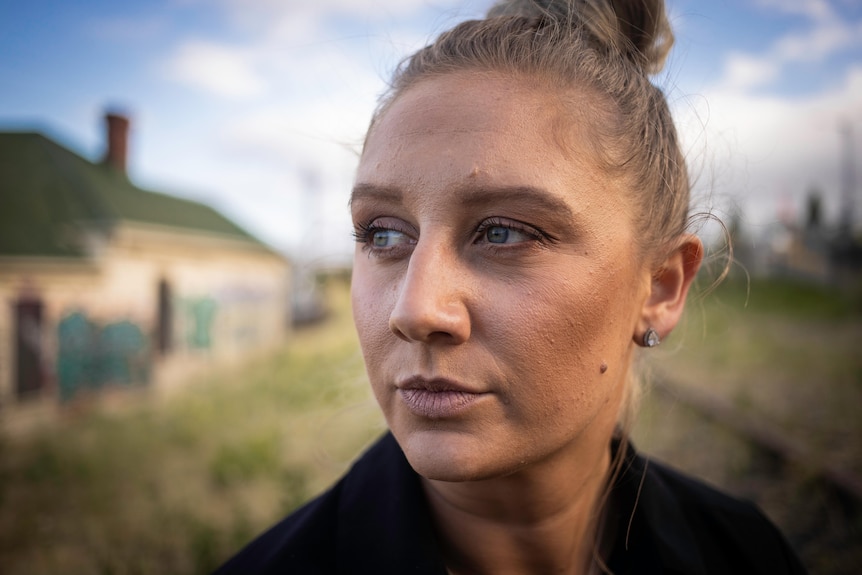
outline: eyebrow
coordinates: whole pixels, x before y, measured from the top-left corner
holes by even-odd
[[[515,204],[523,208],[550,213],[568,220],[573,219],[573,213],[570,207],[560,198],[542,188],[530,186],[498,186],[496,187],[472,187],[463,191],[461,203],[466,207],[481,207],[493,203],[503,202],[509,204]]]
[[[574,215],[570,207],[560,198],[542,188],[530,186],[470,186],[462,189],[458,195],[460,199],[459,203],[465,207],[481,207],[500,202],[516,204],[529,210],[538,210],[556,215],[565,219],[572,220]],[[359,183],[354,187],[348,205],[352,204],[356,200],[365,198],[398,202],[402,200],[403,194],[400,188]]]
[[[361,183],[354,186],[352,190],[350,199],[348,201],[348,207],[352,205],[355,200],[368,198],[381,200],[400,201],[402,198],[402,193],[398,188],[392,187],[383,187],[370,184],[363,184]]]

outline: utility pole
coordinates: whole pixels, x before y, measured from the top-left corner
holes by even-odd
[[[852,126],[849,121],[843,121],[839,128],[842,138],[842,149],[843,153],[842,164],[841,212],[839,223],[839,231],[842,236],[850,238],[853,234],[856,186],[856,168]]]

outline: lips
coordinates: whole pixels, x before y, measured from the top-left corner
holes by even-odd
[[[441,419],[454,417],[465,411],[486,394],[481,392],[473,391],[458,383],[445,379],[427,379],[419,377],[413,377],[397,385],[399,394],[407,409],[413,414],[420,417],[431,419]]]

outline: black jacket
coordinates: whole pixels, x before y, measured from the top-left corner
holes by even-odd
[[[387,434],[362,456],[336,485],[264,533],[218,570],[216,575],[241,574],[423,574],[446,575],[446,570],[438,550],[425,499],[419,481],[391,434]],[[736,500],[654,461],[647,461],[630,447],[612,494],[619,512],[618,533],[608,564],[613,574],[767,574],[772,575],[806,573],[803,567],[779,531],[751,504]]]

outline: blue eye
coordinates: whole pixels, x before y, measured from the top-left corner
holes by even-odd
[[[373,232],[370,239],[370,242],[373,247],[382,248],[389,247],[393,245],[405,243],[408,239],[406,235],[395,230],[385,229],[381,229]]]
[[[499,244],[515,243],[527,241],[531,239],[530,235],[522,231],[509,227],[498,225],[491,225],[485,231],[485,239],[488,243]]]
[[[500,226],[491,226],[486,232],[486,238],[488,242],[493,243],[505,243],[508,239],[510,230],[504,227]]]

